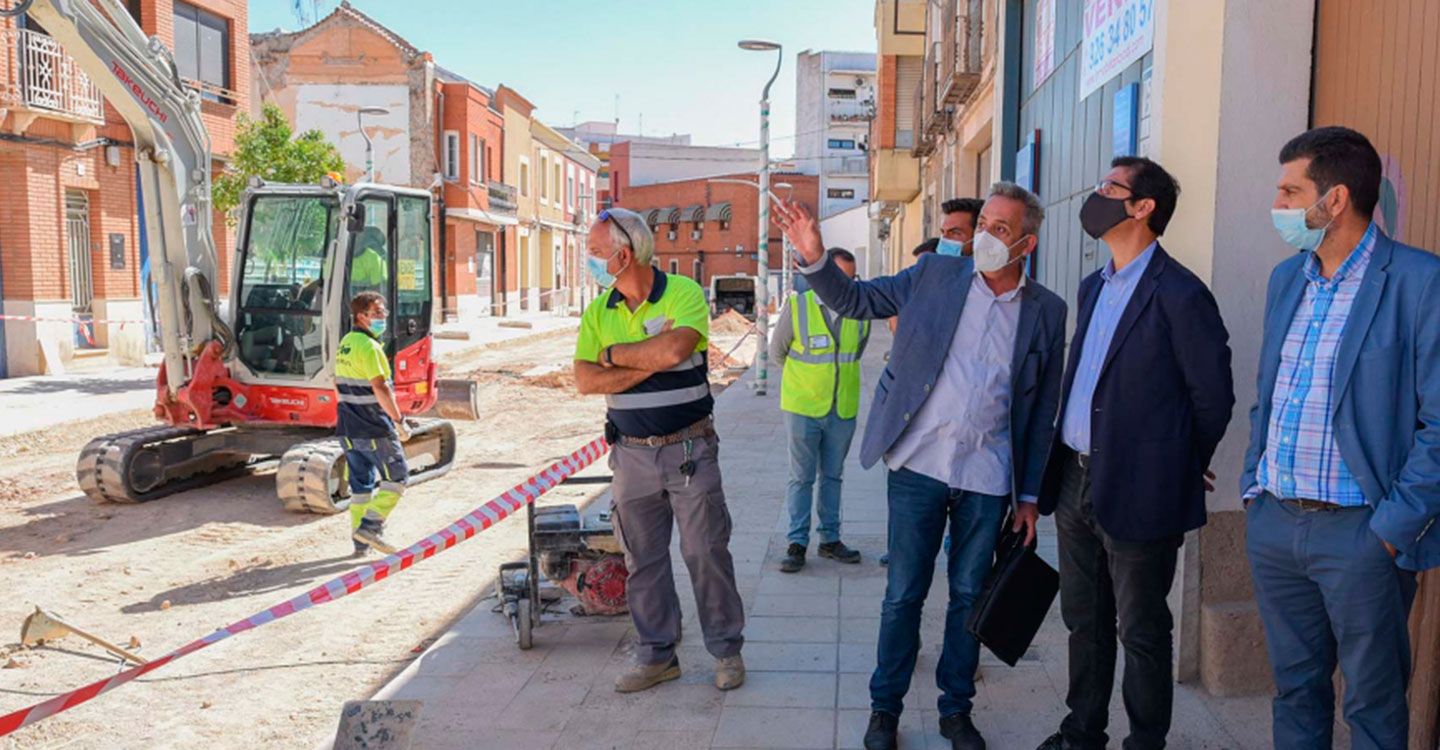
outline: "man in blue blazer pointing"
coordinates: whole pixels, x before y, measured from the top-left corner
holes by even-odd
[[[1014,507],[1016,529],[1025,528],[1033,540],[1041,480],[1054,429],[1063,364],[1066,306],[1059,297],[1023,275],[1022,262],[1035,249],[1044,211],[1036,196],[1013,183],[998,183],[980,213],[971,257],[962,256],[958,242],[921,256],[917,264],[893,276],[858,283],[827,259],[815,219],[799,204],[780,204],[775,218],[799,252],[811,287],[838,316],[855,319],[899,318],[892,355],[879,380],[861,448],[861,461],[867,468],[884,457],[888,471],[890,565],[879,633],[876,668],[871,680],[872,714],[863,744],[869,750],[897,748],[896,729],[916,663],[921,613],[947,526],[952,538],[947,557],[949,598],[941,660],[936,671],[941,734],[957,749],[982,750],[986,744],[970,718],[980,646],[965,626],[991,564],[997,533],[1008,508]]]
[[[1440,566],[1440,532],[1431,528],[1440,513],[1440,258],[1389,239],[1372,220],[1383,180],[1381,158],[1363,134],[1330,126],[1302,133],[1284,146],[1272,217],[1283,240],[1301,252],[1277,265],[1268,284],[1256,402],[1251,411],[1250,440],[1240,487],[1247,505],[1247,550],[1277,690],[1272,706],[1274,747],[1290,750],[1330,749],[1335,705],[1332,678],[1338,662],[1345,683],[1344,710],[1354,748],[1406,748],[1408,741],[1407,685],[1411,660],[1406,620],[1416,590],[1415,572]]]

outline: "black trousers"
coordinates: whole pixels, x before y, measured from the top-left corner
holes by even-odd
[[[1102,750],[1106,747],[1109,704],[1115,677],[1118,638],[1126,653],[1122,693],[1132,732],[1122,745],[1125,750],[1156,750],[1165,747],[1173,707],[1173,619],[1167,602],[1183,535],[1144,543],[1115,539],[1102,529],[1094,516],[1088,474],[1072,457],[1065,468],[1056,515],[1062,618],[1069,632],[1069,683],[1066,703],[1070,711],[1060,727],[1069,747]]]

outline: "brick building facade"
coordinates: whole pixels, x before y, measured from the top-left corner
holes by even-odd
[[[6,201],[0,215],[0,301],[5,315],[48,318],[43,322],[6,319],[0,329],[0,377],[53,372],[74,364],[77,357],[132,364],[143,361],[146,337],[144,325],[74,324],[71,319],[102,321],[142,320],[146,315],[142,280],[141,235],[134,151],[129,128],[66,51],[33,18],[0,19],[0,184],[6,185]],[[185,84],[202,93],[202,118],[210,136],[216,175],[234,146],[235,116],[249,105],[249,58],[247,4],[242,0],[133,0],[127,4],[144,32],[179,50],[175,60]],[[233,236],[219,216],[215,220],[220,276],[215,286],[221,295],[226,290]]]
[[[691,277],[708,289],[712,278],[736,274],[753,275],[757,273],[758,212],[758,188],[715,180],[742,180],[756,183],[756,174],[744,173],[624,187],[615,205],[637,212],[646,217],[656,236],[655,264],[662,270]],[[818,176],[776,172],[771,175],[772,191],[783,197],[793,196],[814,212],[818,204]],[[775,271],[782,267],[782,240],[779,232],[772,224],[769,234],[769,268]],[[779,183],[789,184],[792,188],[778,187]]]

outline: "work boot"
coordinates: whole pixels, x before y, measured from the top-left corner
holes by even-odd
[[[890,560],[890,555],[888,552],[879,558],[879,562],[880,566],[884,567],[888,567]]]
[[[806,550],[805,546],[791,542],[788,547],[787,551],[779,566],[779,571],[787,573],[796,573],[804,567]]]
[[[716,659],[716,687],[721,690],[732,690],[743,685],[745,677],[745,668],[742,656],[738,654],[730,657]]]
[[[848,547],[841,541],[819,544],[818,552],[819,556],[833,559],[843,564],[858,564],[861,560],[861,553],[857,550]]]
[[[986,744],[982,736],[975,726],[969,714],[956,712],[941,718],[939,723],[941,736],[951,741],[952,750],[985,750]]]
[[[1079,750],[1077,745],[1065,740],[1063,733],[1056,732],[1039,745],[1037,750]]]
[[[352,539],[353,546],[354,548],[352,557],[357,558],[361,558],[366,556],[371,552],[371,548],[368,544]]]
[[[387,555],[395,554],[398,550],[383,538],[383,522],[368,518],[361,520],[360,526],[353,532],[352,537],[354,541],[364,544],[375,550]]]
[[[615,685],[615,691],[623,693],[639,692],[666,681],[674,680],[682,676],[677,656],[673,656],[666,662],[654,664],[635,664],[617,678]]]
[[[887,712],[879,711],[872,711],[867,730],[864,736],[863,743],[865,750],[898,750],[898,716]]]

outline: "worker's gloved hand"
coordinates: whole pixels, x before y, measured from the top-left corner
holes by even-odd
[[[395,425],[398,439],[403,443],[409,441],[411,437],[411,429],[407,423],[403,420]]]

